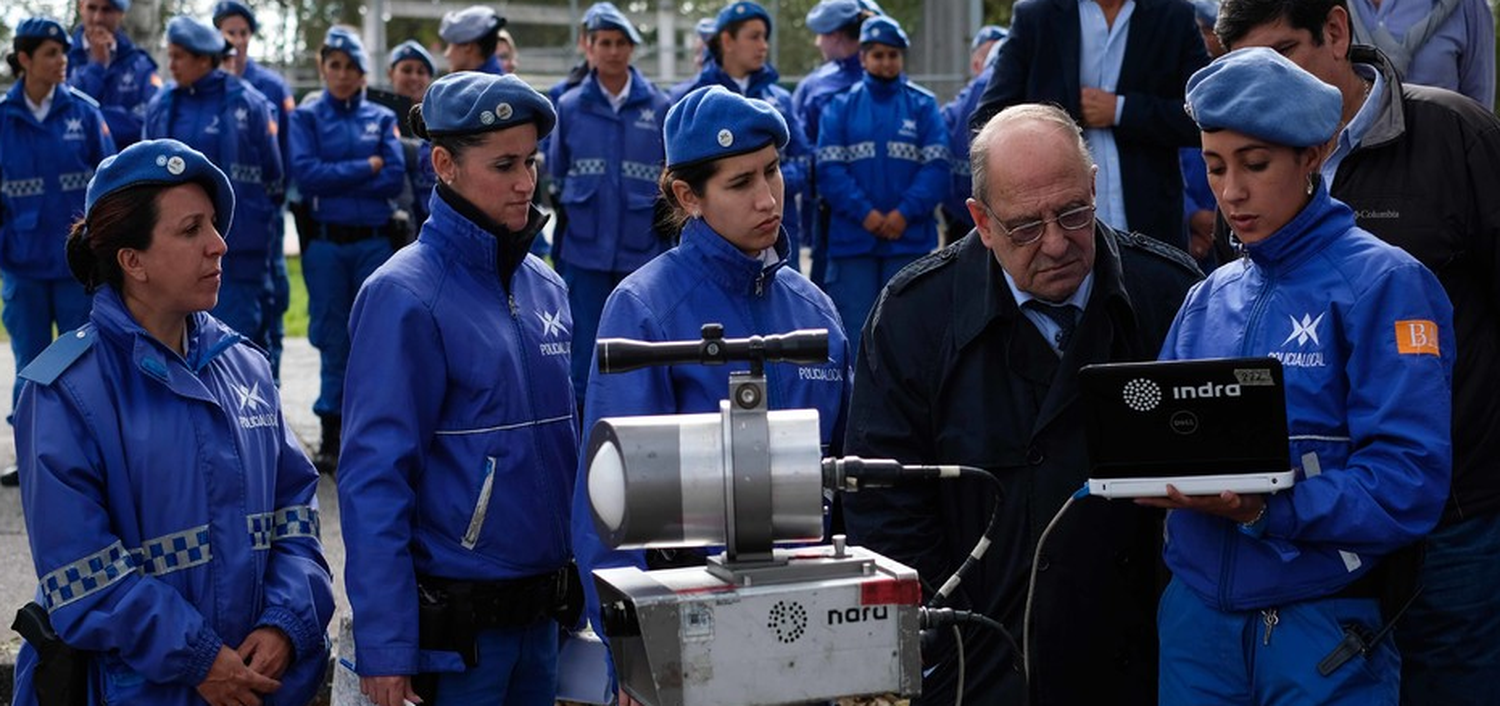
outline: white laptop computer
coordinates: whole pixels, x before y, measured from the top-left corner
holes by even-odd
[[[1108,497],[1165,497],[1168,483],[1186,495],[1215,495],[1226,490],[1238,493],[1270,493],[1291,488],[1296,479],[1289,458],[1282,364],[1272,357],[1089,365],[1080,371],[1091,470],[1088,484],[1090,494]]]

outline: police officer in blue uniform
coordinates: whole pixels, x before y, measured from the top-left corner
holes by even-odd
[[[94,98],[100,105],[117,145],[122,148],[141,139],[141,129],[148,104],[162,86],[156,64],[147,51],[135,46],[120,28],[125,12],[130,8],[130,0],[79,0],[80,26],[75,30],[69,55],[68,83]]]
[[[68,273],[62,246],[72,221],[82,210],[84,189],[97,164],[115,151],[108,126],[92,98],[65,84],[69,39],[65,28],[48,18],[29,18],[18,25],[12,51],[7,58],[17,82],[0,100],[0,278],[3,282],[3,323],[9,336],[18,372],[51,342],[54,324],[60,332],[76,328],[86,320],[90,299]],[[19,478],[15,465],[0,473],[0,485],[15,486]],[[12,410],[20,389],[19,380],[12,390]]]
[[[147,139],[173,138],[190,145],[228,173],[238,204],[231,228],[223,234],[230,248],[224,259],[224,278],[214,316],[229,327],[250,338],[262,330],[266,313],[263,308],[270,285],[270,251],[279,231],[273,225],[280,212],[283,174],[275,107],[257,89],[221,69],[223,56],[232,48],[217,29],[197,19],[181,16],[171,19],[167,25],[169,68],[175,81],[152,100],[142,131]]]
[[[1358,227],[1351,207],[1331,197],[1320,175],[1325,146],[1340,130],[1342,94],[1269,47],[1233,50],[1191,76],[1186,93],[1188,111],[1202,131],[1202,153],[1219,209],[1246,250],[1243,261],[1222,266],[1190,291],[1162,347],[1163,360],[1271,355],[1283,365],[1289,454],[1298,481],[1282,493],[1187,496],[1168,485],[1169,496],[1136,502],[1173,510],[1167,517],[1165,561],[1173,576],[1159,603],[1161,705],[1216,703],[1398,704],[1401,657],[1382,627],[1398,619],[1404,595],[1382,607],[1382,597],[1401,573],[1383,571],[1400,548],[1423,539],[1436,525],[1447,501],[1452,462],[1452,373],[1456,356],[1452,306],[1437,277],[1407,253]]]
[[[348,562],[346,581],[354,614],[355,667],[364,693],[379,706],[434,698],[441,704],[550,705],[555,697],[559,623],[574,625],[581,603],[576,572],[571,570],[566,517],[577,458],[576,418],[569,369],[572,324],[563,280],[527,249],[547,219],[530,201],[536,185],[537,144],[557,121],[549,100],[515,77],[461,71],[434,82],[412,120],[418,135],[433,142],[433,163],[440,177],[430,217],[416,243],[398,252],[364,284],[349,322],[353,343],[344,408],[346,427],[338,484]]]
[[[435,67],[432,56],[416,41],[407,39],[389,52],[387,75],[392,87],[390,92],[367,89],[367,95],[395,111],[401,131],[401,142],[405,152],[407,183],[400,198],[401,209],[407,212],[411,237],[415,237],[428,215],[428,202],[437,180],[431,161],[431,144],[415,136],[411,129],[409,116],[411,108],[422,100],[435,75]],[[377,94],[384,94],[385,100],[376,98]]]
[[[626,276],[665,250],[669,241],[656,229],[656,206],[660,192],[658,184],[664,152],[661,124],[669,106],[666,96],[630,64],[641,37],[622,13],[610,6],[591,15],[587,29],[587,41],[594,68],[582,84],[563,95],[558,105],[558,127],[551,139],[548,161],[561,183],[561,201],[569,216],[565,241],[568,246],[560,255],[574,319],[573,374],[581,404],[599,318],[610,292]]]
[[[944,243],[957,241],[975,227],[966,204],[972,193],[972,174],[968,158],[971,136],[969,120],[975,111],[994,71],[994,60],[1001,44],[1008,35],[1008,31],[994,24],[981,27],[971,42],[971,51],[976,53],[983,49],[986,53],[980,60],[979,69],[974,78],[948,103],[942,106],[941,113],[948,130],[953,175],[951,188],[941,207],[947,231]]]
[[[786,188],[779,167],[778,150],[786,145],[790,132],[778,111],[766,104],[716,86],[695,90],[668,111],[665,124],[666,166],[662,190],[677,219],[684,222],[680,244],[625,278],[606,303],[598,336],[660,341],[698,338],[703,323],[721,323],[726,337],[742,337],[816,328],[829,330],[829,359],[818,365],[779,363],[766,365],[770,409],[817,409],[824,454],[839,453],[849,389],[850,348],[837,312],[828,297],[789,264],[790,241],[781,226]],[[602,417],[715,412],[726,394],[730,371],[748,369],[744,363],[719,366],[686,365],[648,368],[621,374],[590,374],[583,429],[590,429]],[[642,568],[663,566],[660,552],[612,551],[603,546],[594,528],[587,490],[587,468],[578,468],[572,515],[574,550],[581,572],[633,564]],[[591,618],[599,631],[598,599],[591,580],[584,581]]]
[[[439,31],[440,38],[445,42],[444,55],[451,72],[476,71],[498,75],[506,73],[495,55],[499,40],[499,32],[506,26],[506,19],[487,6],[475,5],[462,10],[449,12],[442,19]]]
[[[332,581],[318,538],[317,476],[286,422],[265,355],[207,313],[215,303],[235,199],[230,182],[205,156],[174,140],[143,141],[102,162],[87,190],[84,219],[70,234],[66,247],[70,271],[95,295],[88,323],[63,336],[26,368],[15,428],[28,537],[39,583],[33,617],[44,612],[56,636],[33,631],[17,659],[15,704],[35,705],[39,689],[58,688],[54,672],[37,665],[70,648],[87,671],[80,688],[88,704],[186,706],[265,703],[306,704],[318,694],[328,657],[325,629],[334,609]]]
[[[213,19],[215,25],[235,49],[234,55],[226,58],[223,67],[227,72],[240,78],[258,90],[276,108],[277,136],[284,173],[289,170],[290,159],[289,140],[290,115],[296,104],[289,87],[281,75],[264,67],[249,57],[250,38],[258,33],[258,21],[252,9],[237,0],[221,0],[214,5]],[[279,383],[279,374],[285,314],[289,307],[290,290],[284,249],[285,225],[284,210],[285,202],[284,193],[277,197],[277,211],[271,215],[272,240],[268,250],[269,259],[270,287],[262,299],[262,328],[252,334],[252,339],[266,348],[270,356],[273,374]]]
[[[394,112],[363,98],[368,59],[357,35],[350,29],[336,26],[328,31],[320,51],[320,67],[326,90],[293,111],[291,123],[292,175],[307,205],[312,232],[304,236],[303,265],[309,300],[309,338],[321,354],[320,392],[313,409],[322,421],[322,440],[314,461],[321,472],[332,473],[337,466],[346,363],[349,356],[348,318],[360,284],[393,253],[390,222],[407,173]]]
[[[900,269],[936,248],[935,208],[947,194],[951,180],[947,131],[932,93],[908,81],[903,71],[908,39],[895,20],[882,16],[867,19],[861,27],[861,62],[866,72],[860,83],[832,100],[822,114],[819,134],[818,179],[822,191],[840,196],[828,201],[832,212],[828,230],[829,264],[823,284],[852,333],[860,330],[884,284]]]
[[[793,268],[797,268],[801,238],[797,197],[804,193],[810,176],[813,149],[792,106],[791,94],[777,84],[780,75],[767,61],[772,26],[771,17],[764,7],[748,0],[741,0],[725,6],[715,17],[715,32],[709,43],[710,59],[706,60],[696,80],[691,84],[674,88],[671,97],[675,104],[689,92],[705,86],[718,85],[745,96],[762,100],[774,106],[788,125],[790,138],[781,154],[781,167],[786,189],[784,225],[791,243],[789,254]]]
[[[860,81],[864,73],[859,58],[859,33],[862,22],[875,14],[863,8],[857,0],[823,0],[811,9],[806,16],[806,27],[816,34],[815,42],[825,61],[799,83],[793,94],[793,110],[799,122],[803,125],[810,143],[816,145],[818,137],[817,131],[822,110],[831,99]],[[826,233],[827,205],[819,202],[814,168],[801,212],[801,227],[811,250],[811,280],[821,284],[826,270]]]

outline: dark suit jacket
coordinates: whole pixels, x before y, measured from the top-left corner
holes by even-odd
[[[1027,580],[1038,536],[1070,494],[1082,486],[1089,468],[1077,371],[1087,363],[1154,359],[1188,288],[1201,276],[1186,254],[1144,236],[1117,233],[1100,224],[1096,234],[1095,283],[1083,315],[1064,355],[1060,359],[1018,308],[997,261],[976,233],[903,269],[890,281],[864,330],[854,377],[845,452],[871,458],[892,458],[904,463],[965,464],[991,471],[1006,489],[994,544],[953,595],[950,606],[982,612],[998,620],[1019,640]],[[1049,537],[1040,563],[1031,644],[1034,671],[1030,698],[1025,700],[1014,652],[998,632],[977,626],[963,630],[966,671],[964,704],[1156,706],[1156,616],[1161,514],[1129,503],[1089,497],[1072,508]],[[927,598],[961,564],[983,532],[995,500],[985,484],[963,480],[843,494],[849,539],[918,569]],[[925,678],[920,705],[952,704],[957,686],[956,647],[949,631],[939,631],[923,661],[938,668]]]
[[[1184,109],[1186,80],[1210,61],[1189,3],[1182,0],[1136,0],[1116,92],[1126,98],[1120,122],[1113,127],[1121,163],[1125,207],[1130,231],[1141,232],[1185,249],[1187,240],[1182,208],[1183,186],[1177,148],[1199,146],[1199,131]],[[1080,51],[1079,0],[1023,0],[1015,5],[1010,35],[999,51],[994,73],[970,124],[977,131],[997,112],[1014,104],[1034,102],[1058,104],[1081,122],[1079,65]]]

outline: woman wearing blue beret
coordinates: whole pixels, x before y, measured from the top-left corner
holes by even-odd
[[[836,196],[825,200],[832,212],[827,232],[828,264],[823,284],[848,326],[857,349],[858,334],[884,285],[899,270],[937,247],[936,210],[952,186],[947,130],[934,95],[907,80],[903,65],[908,45],[906,34],[894,20],[883,16],[869,18],[861,26],[860,60],[865,72],[861,82],[834,98],[822,112],[818,140],[817,179],[820,192]]]
[[[428,220],[415,244],[401,250],[364,283],[353,308],[344,437],[338,485],[348,559],[346,581],[354,617],[355,666],[364,693],[380,706],[436,697],[441,704],[550,704],[554,701],[559,627],[576,624],[582,599],[570,558],[566,517],[577,459],[576,412],[569,373],[573,325],[564,283],[544,262],[527,252],[547,219],[530,203],[537,181],[537,144],[557,122],[549,100],[515,77],[461,71],[436,80],[411,117],[415,132],[433,143],[433,163],[439,179]]]
[[[787,198],[782,205],[786,218],[784,224],[791,242],[790,257],[795,270],[801,242],[798,198],[808,187],[813,149],[807,139],[804,128],[793,109],[791,94],[778,84],[779,74],[768,61],[772,28],[771,16],[762,6],[749,0],[738,0],[725,6],[715,17],[713,35],[708,41],[709,54],[696,80],[673,88],[670,97],[675,104],[692,91],[703,87],[717,85],[747,97],[762,100],[775,108],[789,127],[789,137],[781,152],[781,165]]]
[[[88,704],[180,705],[307,704],[318,694],[328,659],[325,630],[334,608],[331,579],[318,538],[317,475],[283,417],[265,354],[206,312],[217,302],[227,247],[223,236],[236,206],[231,183],[205,156],[174,140],[147,140],[103,161],[87,188],[85,211],[66,241],[70,271],[94,296],[88,323],[55,342],[25,370],[15,429],[28,537],[39,582],[36,604],[26,607],[35,628],[48,621],[56,636],[30,629],[17,662],[15,703],[33,705],[64,686],[82,690]],[[82,666],[82,682],[70,681],[67,658]]]
[[[33,18],[21,21],[7,59],[17,82],[0,100],[0,216],[0,277],[3,281],[3,318],[18,372],[51,343],[54,325],[59,332],[68,332],[87,321],[89,297],[68,272],[63,245],[72,222],[82,211],[86,184],[98,162],[115,153],[115,146],[97,103],[83,93],[64,84],[70,40],[63,26],[51,19]],[[16,475],[7,473],[0,481],[12,486]],[[17,379],[11,400],[12,410],[21,385]]]
[[[789,140],[785,121],[771,106],[715,86],[693,91],[668,112],[665,123],[666,169],[661,178],[662,193],[682,228],[681,243],[625,278],[606,301],[598,335],[652,341],[698,339],[703,323],[722,323],[724,336],[734,338],[787,332],[799,329],[828,329],[830,358],[820,365],[775,363],[766,365],[770,409],[817,409],[824,454],[839,453],[849,389],[850,350],[837,312],[828,297],[789,264],[790,241],[782,227],[786,190],[777,151]],[[730,372],[748,369],[747,363],[718,366],[686,365],[646,368],[622,374],[599,374],[592,364],[584,416],[586,431],[603,417],[716,412],[727,393]],[[631,565],[658,569],[684,559],[701,563],[701,554],[672,558],[661,552],[608,550],[595,531],[587,490],[587,468],[578,468],[572,513],[574,553],[585,577],[591,570]],[[599,631],[599,605],[592,581],[585,581],[590,617]]]
[[[334,473],[338,460],[345,375],[349,351],[348,322],[353,301],[363,281],[391,255],[398,232],[393,229],[394,202],[407,180],[405,152],[400,142],[395,112],[366,99],[365,82],[370,63],[358,34],[345,27],[330,28],[318,55],[325,90],[292,112],[290,143],[292,159],[291,173],[303,198],[298,225],[302,242],[303,275],[308,290],[309,340],[320,352],[320,393],[312,408],[322,422],[322,439],[313,460],[321,472]]]
[[[1402,578],[1398,551],[1433,529],[1446,500],[1451,460],[1451,376],[1455,353],[1451,306],[1436,277],[1409,255],[1356,226],[1351,208],[1331,197],[1318,175],[1326,144],[1340,129],[1341,94],[1269,48],[1252,48],[1231,52],[1193,75],[1187,86],[1188,109],[1202,131],[1202,153],[1218,208],[1243,247],[1245,258],[1222,266],[1191,290],[1163,346],[1164,360],[1266,355],[1282,361],[1294,487],[1273,495],[1185,496],[1171,488],[1168,497],[1138,502],[1168,509],[1165,558],[1174,578],[1160,601],[1160,699],[1162,704],[1397,704],[1400,660],[1387,629],[1412,594],[1394,590]]]
[[[223,234],[230,248],[224,259],[224,277],[218,304],[212,314],[226,325],[249,337],[266,331],[265,294],[271,286],[271,248],[280,246],[277,222],[284,190],[277,107],[246,81],[223,70],[222,59],[232,47],[216,28],[190,17],[174,17],[167,26],[169,66],[174,82],[158,94],[148,107],[142,133],[146,139],[173,138],[192,146],[229,175],[238,206],[233,224]]]
[[[446,44],[443,53],[451,72],[475,71],[497,75],[504,75],[505,71],[496,55],[501,32],[507,23],[506,19],[487,6],[476,5],[457,11],[448,12],[442,19],[438,35]]]

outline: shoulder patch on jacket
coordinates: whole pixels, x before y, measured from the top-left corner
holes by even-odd
[[[1195,275],[1201,277],[1203,273],[1195,261],[1186,252],[1154,238],[1138,233],[1130,232],[1128,233],[1118,233],[1117,242],[1123,247],[1146,252],[1173,263]]]
[[[90,95],[79,89],[70,85],[68,89],[72,98],[82,101],[98,109],[100,105],[96,99]]]
[[[898,293],[903,291],[914,283],[928,275],[938,271],[956,261],[961,245],[964,241],[962,239],[942,249],[924,256],[901,270],[890,280],[886,288],[893,293]]]
[[[50,385],[89,350],[97,338],[97,332],[92,325],[86,325],[78,329],[63,334],[20,372],[19,377],[43,385]]]

